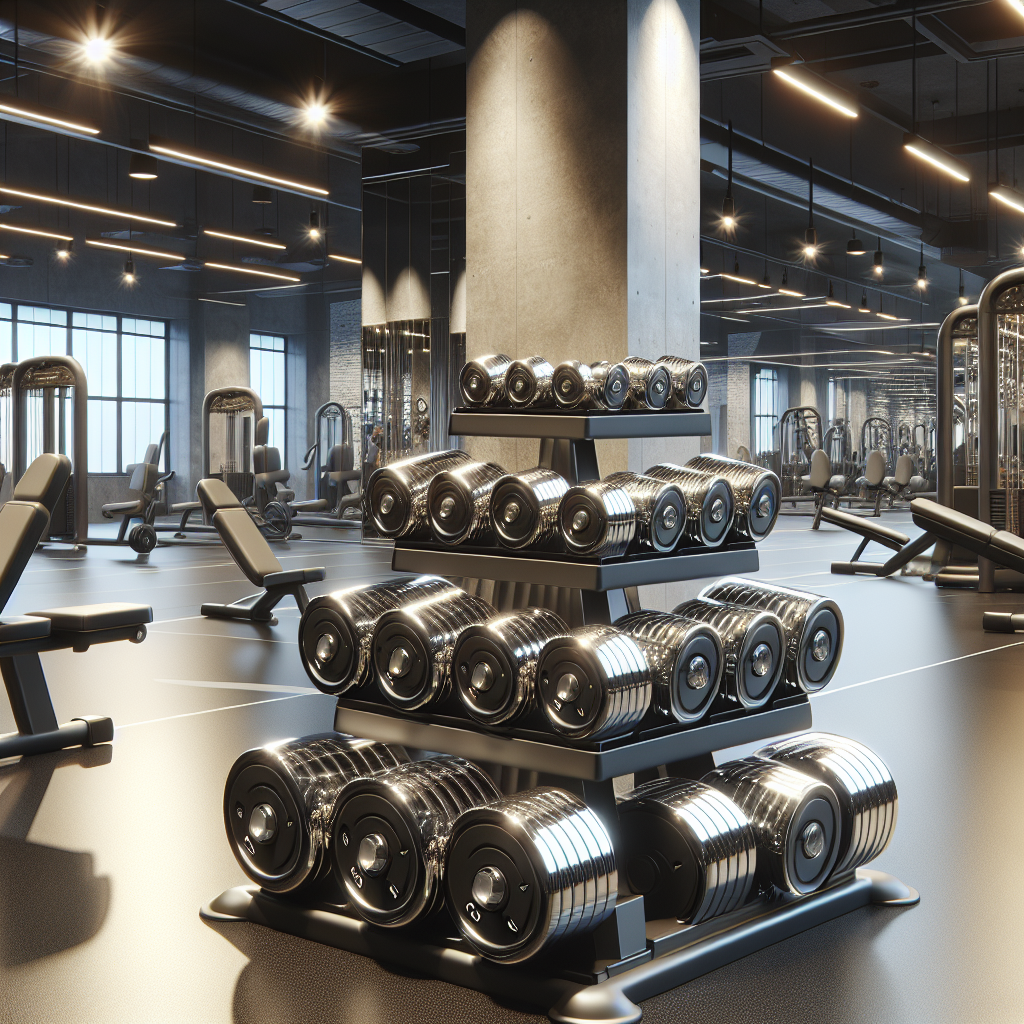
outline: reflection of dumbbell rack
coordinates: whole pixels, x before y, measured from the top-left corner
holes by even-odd
[[[621,895],[613,915],[591,934],[548,951],[538,965],[496,965],[477,956],[463,940],[424,930],[384,932],[341,912],[310,907],[251,888],[229,890],[203,911],[209,919],[254,921],[501,997],[534,1004],[560,1022],[640,1020],[634,1000],[646,999],[782,939],[870,903],[898,906],[917,902],[916,893],[885,873],[861,869],[821,891],[801,898],[777,893],[694,927],[671,920],[645,920],[643,896]],[[811,709],[805,694],[779,696],[764,710],[718,714],[696,727],[663,726],[641,734],[596,741],[570,742],[554,734],[516,728],[488,730],[463,718],[403,713],[381,700],[339,697],[334,724],[337,731],[413,749],[448,753],[487,764],[506,794],[544,783],[575,791],[603,819],[614,839],[618,825],[613,779],[633,773],[637,782],[664,775],[698,779],[714,767],[713,752],[811,728]],[[637,586],[758,570],[758,551],[751,543],[677,553],[589,559],[557,553],[521,552],[398,541],[393,556],[394,570],[494,582],[495,603],[504,608],[563,603],[566,589],[578,594],[578,617],[585,623],[607,623],[638,606]],[[541,463],[575,482],[599,477],[595,439],[630,437],[695,436],[710,433],[710,416],[702,412],[563,414],[455,411],[451,420],[451,434],[541,438]]]

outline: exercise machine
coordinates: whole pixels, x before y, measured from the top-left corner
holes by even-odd
[[[146,624],[152,621],[152,607],[117,603],[38,610],[27,615],[0,617],[0,668],[18,731],[0,737],[0,759],[22,755],[50,752],[73,746],[92,746],[113,739],[113,723],[109,717],[86,716],[58,725],[39,655],[45,651],[69,649],[81,654],[94,644],[125,640],[138,644],[146,638]],[[71,461],[63,454],[43,453],[33,460],[16,484],[11,498],[0,509],[0,612],[6,604],[19,581],[37,544],[52,533],[51,516],[66,509],[66,495],[73,476]]]
[[[159,466],[167,436],[166,430],[157,444],[150,444],[147,448],[143,461],[128,467],[129,500],[104,504],[101,508],[101,514],[109,520],[121,515],[121,523],[117,537],[117,543],[123,543],[126,535],[129,546],[138,553],[148,553],[156,547],[157,539],[156,516],[166,513],[166,485],[175,475],[173,470],[160,476]],[[140,519],[139,523],[128,532],[128,528],[133,519]]]
[[[199,481],[197,491],[205,516],[219,535],[229,553],[250,582],[262,588],[260,593],[230,604],[203,604],[200,613],[208,617],[236,619],[274,625],[277,621],[271,611],[285,597],[292,596],[301,612],[309,604],[304,585],[325,579],[326,570],[322,567],[284,571],[250,513],[223,480],[212,478]]]
[[[810,471],[813,452],[823,447],[823,431],[821,415],[815,407],[791,407],[783,413],[776,428],[778,436],[779,468],[783,499],[808,496]]]
[[[316,483],[316,497],[312,502],[292,503],[293,521],[302,525],[336,527],[361,527],[361,516],[345,517],[348,511],[360,512],[362,503],[361,470],[355,464],[355,450],[353,442],[351,416],[338,402],[330,401],[322,405],[316,412],[314,422],[315,442],[306,452],[303,470],[314,469]],[[353,483],[356,489],[348,490]]]
[[[48,453],[70,456],[71,473],[69,486],[64,489],[62,506],[51,509],[46,533],[39,538],[39,543],[69,543],[75,552],[84,552],[88,537],[88,494],[87,433],[88,388],[84,369],[74,358],[64,355],[47,355],[24,359],[15,364],[11,376],[12,426],[12,474],[15,487],[37,455]]]

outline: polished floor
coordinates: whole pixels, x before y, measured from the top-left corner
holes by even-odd
[[[0,1022],[74,1021],[78,1024],[337,1022],[404,1024],[537,1021],[543,1018],[448,984],[409,976],[355,956],[248,924],[209,926],[199,919],[198,908],[224,889],[245,881],[225,842],[221,814],[222,781],[238,752],[271,739],[323,730],[331,725],[333,701],[311,688],[296,656],[296,609],[284,607],[274,628],[204,620],[197,611],[205,600],[234,600],[252,590],[219,545],[160,547],[145,561],[125,548],[93,547],[79,560],[35,554],[6,612],[117,599],[152,604],[156,619],[143,645],[122,643],[43,656],[58,718],[108,713],[118,726],[113,745],[0,765]],[[1024,1020],[1024,890],[1021,853],[1024,843],[1024,637],[983,633],[981,610],[1024,607],[1024,596],[942,591],[918,578],[856,579],[830,576],[829,561],[852,553],[856,539],[829,527],[812,534],[805,518],[784,518],[761,550],[761,577],[830,594],[842,607],[848,629],[843,661],[831,686],[812,700],[816,727],[861,739],[888,761],[900,789],[900,815],[894,842],[876,864],[921,891],[921,905],[907,910],[863,909],[785,941],[643,1004],[646,1022],[757,1024],[856,1022],[1015,1022]],[[325,564],[328,578],[315,591],[388,576],[389,549],[303,540],[278,549],[284,568]],[[6,702],[0,699],[0,733],[14,727]]]

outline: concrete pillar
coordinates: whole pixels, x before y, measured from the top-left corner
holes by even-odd
[[[540,352],[552,361],[619,359],[630,353],[653,357],[669,351],[694,359],[699,354],[699,0],[538,0],[522,7],[516,0],[475,0],[467,6],[467,253],[466,318],[468,355],[503,352],[517,358]],[[639,469],[663,459],[684,460],[699,449],[698,440],[608,442],[600,451],[602,470]],[[477,455],[512,468],[536,464],[537,442],[475,438],[466,445]]]

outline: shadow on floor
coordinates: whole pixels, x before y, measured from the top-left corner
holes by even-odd
[[[18,966],[68,949],[92,938],[104,924],[110,904],[110,880],[95,876],[93,855],[29,842],[27,838],[55,770],[72,765],[89,768],[110,763],[113,747],[105,746],[27,757],[11,767],[0,768],[0,906],[0,966]]]

